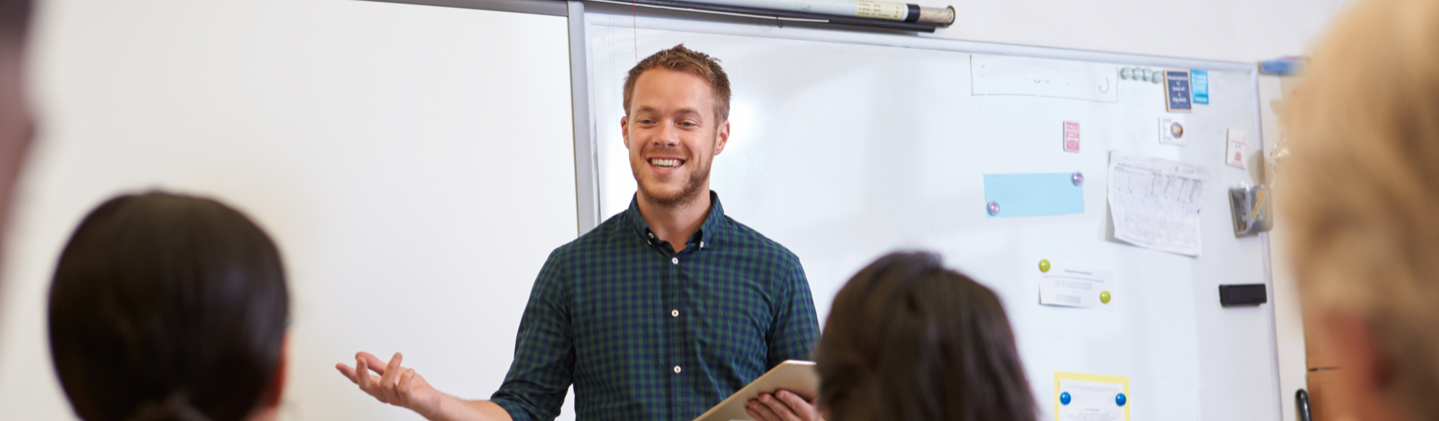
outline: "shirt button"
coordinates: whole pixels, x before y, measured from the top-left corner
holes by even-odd
[[[649,238],[653,239],[654,238],[654,234],[652,233],[648,233]]]
[[[673,369],[674,372],[678,374],[679,373],[681,372],[681,367],[677,365]]]
[[[699,246],[701,247],[699,248],[704,248],[704,243],[705,242],[701,241]]]
[[[671,311],[672,318],[673,317],[678,317],[679,315],[679,313],[677,309]]]
[[[677,257],[675,257],[671,259],[673,264],[678,264],[679,262],[678,258]]]

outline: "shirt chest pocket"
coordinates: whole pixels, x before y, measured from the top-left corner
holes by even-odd
[[[695,317],[691,320],[699,352],[707,361],[722,362],[740,373],[760,373],[764,371],[768,355],[768,331],[774,320],[769,301],[761,294],[729,292],[709,295],[696,301]]]

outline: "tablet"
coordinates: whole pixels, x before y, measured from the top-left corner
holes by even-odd
[[[757,398],[761,393],[772,393],[780,389],[786,390],[796,394],[808,401],[812,401],[817,396],[819,383],[814,361],[786,360],[709,410],[693,421],[714,421],[753,420],[746,412],[745,408],[749,400]]]

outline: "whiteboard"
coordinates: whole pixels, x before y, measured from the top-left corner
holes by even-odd
[[[971,275],[1001,296],[1015,329],[1020,350],[1043,419],[1054,419],[1054,372],[1072,372],[1129,376],[1133,420],[1271,420],[1280,415],[1270,306],[1220,308],[1218,284],[1267,283],[1266,237],[1234,238],[1224,189],[1254,180],[1249,171],[1223,165],[1227,129],[1250,132],[1250,155],[1258,149],[1257,99],[1253,72],[1210,68],[1211,103],[1186,115],[1188,146],[1159,144],[1157,119],[1166,114],[1163,84],[1117,80],[1121,66],[1162,62],[1156,58],[1071,52],[1054,55],[1105,58],[1099,61],[1024,58],[1054,69],[1104,69],[1114,76],[1114,101],[1074,99],[1075,94],[975,95],[971,67],[977,53],[910,47],[936,44],[920,38],[910,45],[872,34],[816,36],[802,30],[588,13],[593,114],[597,125],[599,205],[602,219],[624,210],[636,188],[619,132],[623,77],[636,59],[680,43],[721,59],[733,85],[730,142],[713,165],[712,184],[728,214],[796,252],[806,269],[821,319],[826,317],[834,294],[853,273],[882,254],[897,249],[922,248],[941,252],[949,265]],[[1211,174],[1202,198],[1202,257],[1194,258],[1145,249],[1107,239],[1106,171],[1110,151],[1203,164]],[[991,219],[984,212],[983,174],[1076,172],[1085,173],[1083,214]],[[1113,270],[1116,299],[1103,311],[1038,305],[1039,260]],[[1062,122],[1081,122],[1082,146],[1080,153],[1062,152]],[[992,51],[1005,48],[969,43]]]

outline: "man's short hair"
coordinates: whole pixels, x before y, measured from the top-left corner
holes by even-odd
[[[660,68],[696,75],[708,82],[712,90],[714,114],[719,121],[726,121],[728,117],[731,89],[727,75],[719,64],[719,60],[702,53],[691,50],[680,44],[670,49],[663,50],[648,57],[640,62],[628,72],[625,82],[623,103],[626,115],[629,113],[634,89],[640,75],[651,69]]]

